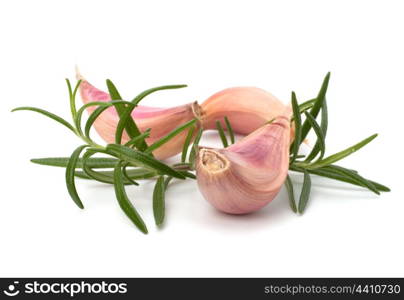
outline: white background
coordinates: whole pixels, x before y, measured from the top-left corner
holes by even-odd
[[[404,24],[403,1],[113,1],[2,1],[0,5],[1,44],[0,49],[1,125],[0,276],[404,276],[402,148],[403,116]],[[288,103],[291,90],[295,90],[301,101],[315,96],[326,71],[332,71],[329,93],[330,127],[327,144],[328,153],[338,151],[376,132],[381,134],[374,142],[342,163],[361,171],[365,176],[389,185],[393,191],[378,197],[367,191],[314,177],[311,201],[304,216],[296,216],[289,209],[285,191],[260,212],[245,216],[232,216],[218,213],[200,195],[195,182],[173,184],[167,194],[167,222],[160,231],[154,227],[151,205],[152,182],[129,188],[128,193],[149,226],[149,235],[140,234],[118,208],[112,187],[92,182],[78,181],[77,186],[86,208],[82,212],[73,203],[64,187],[64,170],[30,164],[30,157],[68,156],[80,141],[64,128],[41,116],[27,112],[10,113],[13,107],[25,105],[42,107],[69,118],[65,76],[73,79],[75,63],[79,65],[83,74],[98,87],[105,88],[105,78],[111,78],[128,98],[149,87],[167,84],[188,83],[188,89],[162,92],[148,98],[144,103],[156,106],[171,106],[196,100],[202,101],[215,92],[230,86],[251,85],[266,89]],[[209,133],[201,144],[213,143]],[[297,183],[302,177],[292,176]]]

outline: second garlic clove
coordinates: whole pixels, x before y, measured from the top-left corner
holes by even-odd
[[[145,131],[151,127],[150,137],[145,140],[149,146],[166,135],[176,128],[193,119],[201,117],[200,107],[197,102],[187,104],[169,108],[160,108],[144,106],[139,106],[133,111],[132,116],[141,132]],[[103,140],[109,143],[114,143],[115,139],[115,133],[117,125],[119,121],[119,117],[114,107],[110,107],[100,115],[94,123],[94,127]],[[156,158],[161,159],[165,159],[180,153],[187,135],[187,131],[184,131],[179,134],[153,152]],[[96,88],[86,80],[78,73],[77,78],[82,80],[80,87],[80,91],[82,99],[85,104],[90,102],[99,101],[109,102],[111,99],[109,94]],[[128,142],[129,138],[125,131],[122,138],[122,143]],[[87,109],[90,114],[98,107],[92,106]]]
[[[245,214],[258,210],[273,200],[278,193],[287,175],[289,166],[290,114],[288,109],[288,114],[277,117],[274,122],[263,126],[230,147],[223,149],[217,149],[199,148],[196,164],[197,181],[200,190],[206,200],[219,210],[231,214]]]

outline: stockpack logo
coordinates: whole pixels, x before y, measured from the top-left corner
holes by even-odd
[[[13,284],[8,285],[7,289],[3,291],[4,294],[11,297],[18,295],[20,292],[17,287],[19,283],[18,281],[14,281]]]
[[[44,295],[48,294],[53,295],[67,295],[73,298],[77,295],[82,294],[127,294],[127,283],[109,283],[104,281],[91,283],[83,281],[77,282],[49,282],[30,281],[20,285],[20,281],[15,281],[11,284],[9,284],[3,292],[6,296],[13,297],[20,294],[29,295]]]

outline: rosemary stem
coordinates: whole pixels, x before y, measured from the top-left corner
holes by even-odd
[[[81,132],[75,128],[75,134],[81,139],[88,145],[94,148],[100,149],[104,149],[106,148],[96,143],[89,138],[87,137]]]

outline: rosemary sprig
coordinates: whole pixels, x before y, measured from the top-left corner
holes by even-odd
[[[326,100],[326,94],[330,77],[328,72],[324,79],[317,97],[299,105],[294,92],[292,92],[292,101],[293,115],[292,120],[295,127],[295,139],[291,146],[289,170],[304,173],[303,185],[297,209],[295,204],[292,181],[288,175],[285,182],[285,186],[288,192],[290,206],[293,211],[302,214],[305,209],[310,196],[311,184],[310,174],[321,176],[335,180],[363,187],[377,194],[390,191],[389,188],[381,184],[363,177],[357,172],[353,170],[334,165],[335,162],[339,161],[357,151],[372,141],[378,135],[375,134],[352,146],[344,150],[324,158],[326,145],[325,144],[325,139],[328,127],[328,114]],[[316,135],[316,141],[314,147],[308,155],[298,155],[299,147],[310,131],[313,130]],[[316,120],[321,111],[321,121],[320,126]],[[306,117],[304,123],[301,119],[302,112]]]
[[[141,133],[134,120],[130,117],[132,112],[141,100],[152,93],[160,90],[182,88],[186,85],[178,85],[162,86],[150,89],[141,93],[131,101],[124,101],[116,87],[111,80],[107,80],[107,86],[112,100],[108,102],[91,102],[83,105],[77,110],[76,105],[76,95],[81,81],[78,81],[73,90],[69,79],[66,79],[69,95],[70,108],[73,121],[73,124],[58,116],[42,109],[33,107],[19,107],[12,111],[29,110],[42,114],[58,122],[68,128],[86,143],[77,148],[70,157],[61,157],[33,159],[31,161],[38,164],[66,168],[65,176],[67,189],[74,203],[80,208],[85,208],[75,188],[75,177],[95,180],[100,182],[114,185],[115,193],[120,207],[139,230],[146,234],[148,230],[144,222],[127,196],[124,186],[128,184],[139,185],[135,180],[158,177],[154,198],[155,208],[156,224],[161,225],[164,219],[164,192],[171,179],[175,178],[183,180],[187,178],[195,179],[195,175],[188,171],[192,170],[189,163],[184,163],[170,166],[154,158],[152,152],[188,128],[194,128],[197,119],[192,120],[180,126],[150,146],[147,145],[145,140],[150,134],[150,129]],[[90,131],[95,121],[110,106],[115,107],[120,118],[117,128],[115,138],[116,143],[104,146],[96,144],[90,137]],[[83,132],[82,125],[82,116],[85,109],[96,105],[96,109],[92,112],[87,120]],[[124,145],[120,145],[124,129],[131,139]],[[92,157],[98,153],[110,156],[108,157]],[[130,148],[135,145],[136,149]]]

